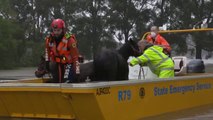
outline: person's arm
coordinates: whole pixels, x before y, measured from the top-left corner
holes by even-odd
[[[47,71],[49,71],[49,67],[50,55],[49,45],[50,37],[46,37],[45,40],[45,66]]]
[[[148,35],[146,38],[147,42],[152,43],[154,42],[153,37],[152,39],[151,35]]]
[[[77,41],[76,43],[75,37],[71,36],[69,46],[70,44],[70,51],[73,63],[73,68],[76,72],[79,72],[75,70],[78,70],[76,69],[76,65],[79,64],[78,61],[79,54],[77,46]]]
[[[134,66],[138,64],[143,65],[148,62],[149,58],[148,60],[148,57],[146,53],[144,53],[144,54],[136,58],[133,58],[130,62],[130,66]]]
[[[163,47],[165,49],[169,52],[171,51],[171,48],[169,44],[165,38],[161,36],[159,36],[160,41],[160,45],[159,46]]]

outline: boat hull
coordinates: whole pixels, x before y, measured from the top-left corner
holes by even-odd
[[[41,118],[71,119],[86,120],[136,120],[167,113],[195,107],[213,103],[213,74],[193,74],[195,75],[178,77],[167,79],[159,79],[133,80],[109,82],[95,82],[75,84],[69,84],[65,83],[61,84],[53,83],[24,83],[24,81],[21,83],[1,83],[0,90],[0,117]]]
[[[66,83],[62,88],[63,93],[68,95],[72,98],[71,103],[78,119],[83,120],[92,120],[96,119],[103,120],[120,120],[118,119],[127,120],[136,120],[148,117],[176,111],[194,107],[208,104],[213,103],[213,76],[206,75],[208,76],[201,76],[181,77],[173,79],[160,79],[156,80],[136,81],[111,82],[107,82],[102,85],[100,83],[96,83],[85,85],[76,85],[76,87],[70,87]]]
[[[3,117],[10,117],[31,118],[47,118],[68,119],[74,119],[75,117],[73,110],[71,106],[70,99],[69,99],[61,93],[61,89],[59,84],[28,83],[1,83],[0,90],[0,116]]]

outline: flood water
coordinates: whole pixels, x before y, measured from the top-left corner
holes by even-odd
[[[211,105],[205,105],[189,109],[179,111],[171,113],[168,113],[157,116],[146,118],[142,120],[213,120],[213,104],[209,104]]]
[[[0,70],[0,80],[11,80],[20,79],[31,78],[35,78],[34,71],[35,73],[36,68],[32,67],[28,67],[30,68],[21,68],[14,70]]]
[[[213,120],[213,104],[209,105],[206,105],[190,109],[178,111],[178,112],[169,113],[157,116],[146,118],[142,120]],[[0,70],[0,81],[4,80],[13,79],[19,79],[30,78],[34,78],[34,71],[37,69],[35,68],[20,68],[22,69],[14,70]],[[138,75],[138,69],[137,67],[131,70],[135,71],[129,75],[131,79],[137,79]],[[0,118],[0,120],[37,120],[39,119],[34,119],[16,118]],[[39,120],[41,120],[40,118]]]
[[[157,116],[151,117],[140,119],[141,120],[213,120],[213,104],[209,105],[206,105],[194,108],[183,110],[171,113],[168,113]],[[0,120],[60,120],[58,119],[34,119],[18,118],[4,118],[6,117],[2,118],[0,116]]]

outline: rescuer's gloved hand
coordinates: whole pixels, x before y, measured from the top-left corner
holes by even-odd
[[[128,65],[132,67],[133,65],[129,62],[128,61]]]
[[[79,63],[83,63],[84,61],[84,57],[80,55],[79,55],[78,59]]]

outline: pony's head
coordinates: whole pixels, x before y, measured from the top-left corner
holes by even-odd
[[[140,49],[139,48],[137,42],[131,39],[129,39],[126,43],[128,47],[129,45],[129,52],[130,56],[132,56],[136,57],[140,55],[141,55]]]
[[[125,42],[126,43],[122,45],[118,51],[123,57],[124,59],[128,60],[129,57],[132,56],[136,57],[140,55],[140,52],[137,42],[132,40],[133,39],[129,39],[129,40]]]

